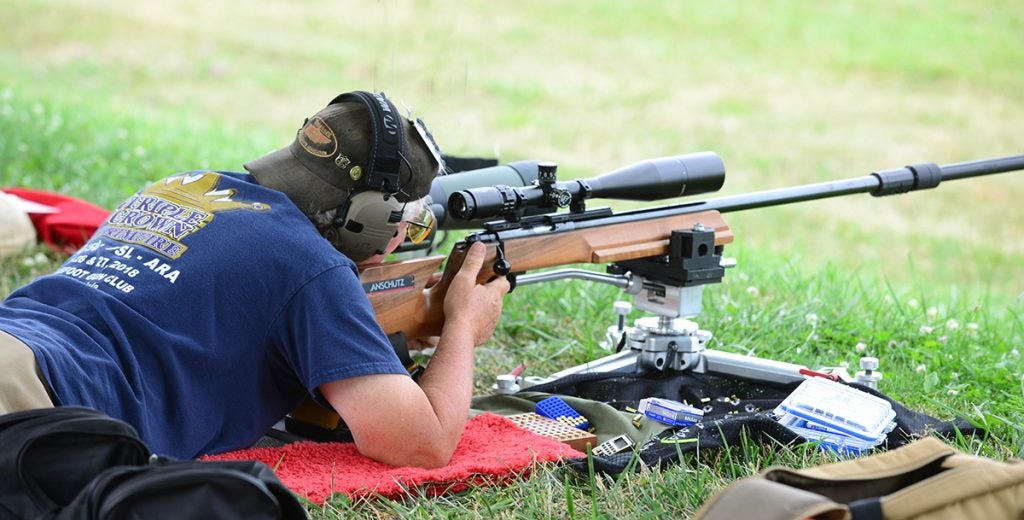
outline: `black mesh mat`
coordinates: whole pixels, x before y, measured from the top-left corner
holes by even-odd
[[[656,374],[592,374],[576,375],[528,388],[532,391],[573,396],[607,403],[620,410],[637,407],[639,400],[646,397],[661,397],[705,407],[704,420],[692,426],[666,430],[638,447],[637,454],[646,466],[665,466],[679,461],[681,454],[739,444],[743,435],[755,442],[787,445],[808,442],[773,419],[770,412],[798,386],[799,382],[787,384],[770,384],[696,373],[660,373]],[[896,413],[896,428],[888,435],[883,447],[895,448],[927,434],[951,436],[957,433],[973,435],[980,429],[965,420],[945,421],[909,409],[885,395],[862,385],[852,384],[855,388],[890,401]],[[595,471],[616,474],[628,468],[634,454],[627,452],[609,457],[593,457]],[[571,467],[584,472],[588,471],[588,461],[583,458],[569,460]]]

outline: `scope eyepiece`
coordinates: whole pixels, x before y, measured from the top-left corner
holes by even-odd
[[[453,193],[448,200],[448,212],[455,218],[461,220],[472,220],[476,213],[476,203],[471,194],[467,190]]]

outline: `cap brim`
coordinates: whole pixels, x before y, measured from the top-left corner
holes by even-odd
[[[290,146],[275,151],[244,164],[244,168],[262,185],[285,193],[306,215],[338,207],[348,198],[348,191],[328,183],[316,175],[295,158]]]

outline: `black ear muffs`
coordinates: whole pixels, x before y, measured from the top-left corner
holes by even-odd
[[[339,207],[335,222],[340,238],[340,250],[354,261],[359,262],[377,254],[382,254],[388,243],[397,233],[401,220],[403,205],[396,197],[402,190],[400,179],[400,169],[405,162],[405,133],[399,111],[384,94],[355,91],[337,96],[330,104],[353,101],[363,104],[367,109],[373,137],[366,172],[362,178],[363,182],[353,192],[345,204]]]

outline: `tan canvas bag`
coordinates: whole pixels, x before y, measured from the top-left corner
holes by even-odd
[[[1024,464],[1019,461],[1001,462],[964,454],[934,438],[925,438],[886,453],[806,469],[770,468],[759,477],[743,479],[728,486],[705,503],[695,518],[703,520],[728,520],[745,519],[786,520],[820,519],[825,520],[983,519],[987,520],[1024,519]]]

